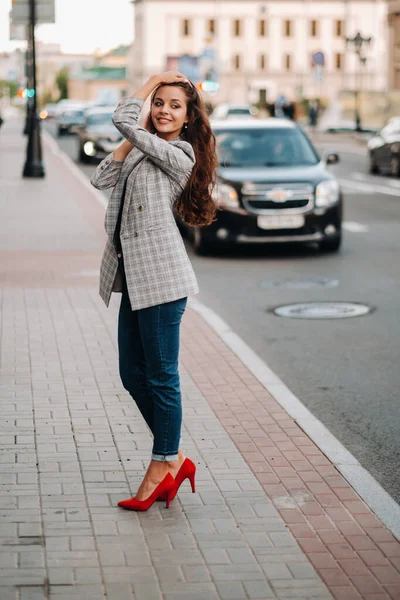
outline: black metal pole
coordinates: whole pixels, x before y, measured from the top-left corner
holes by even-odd
[[[359,68],[360,58],[360,54],[358,51],[357,54],[358,64],[356,64],[355,79],[355,129],[358,133],[362,131],[361,119],[360,108],[360,73]]]
[[[27,82],[27,88],[32,90],[33,86],[32,63],[32,48],[31,29],[28,25],[27,30],[27,48],[26,52],[25,73],[26,78]],[[25,136],[29,133],[29,129],[31,122],[31,113],[33,105],[32,100],[28,97],[26,101],[26,116],[24,130],[23,132]]]
[[[40,132],[40,122],[37,113],[37,104],[36,100],[37,96],[36,65],[35,42],[36,5],[36,0],[30,0],[30,11],[29,34],[29,38],[31,42],[31,57],[32,81],[34,94],[31,100],[28,96],[28,102],[32,100],[32,104],[29,116],[28,133],[29,137],[28,140],[26,161],[23,170],[23,177],[44,177],[45,173],[42,161],[42,156]]]
[[[359,103],[360,105],[360,92],[358,88],[356,88],[355,93],[355,129],[358,133],[362,131],[361,121],[360,108]]]

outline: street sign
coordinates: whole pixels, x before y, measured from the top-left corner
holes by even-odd
[[[55,4],[54,0],[36,0],[35,6],[36,24],[51,23],[55,23]],[[30,22],[30,4],[29,0],[15,0],[12,6],[11,14],[11,20],[14,25],[28,25]]]
[[[36,6],[41,5],[53,5],[54,7],[55,1],[56,0],[35,0],[35,2]],[[30,0],[13,0],[12,4],[13,6],[28,5],[30,4]]]
[[[24,41],[27,39],[26,28],[24,25],[17,25],[13,23],[10,18],[10,24],[9,39],[13,41]]]
[[[325,56],[323,52],[319,51],[312,54],[312,61],[313,65],[325,66]]]
[[[187,55],[183,55],[178,57],[178,71],[179,71],[195,83],[200,80],[199,60],[198,56]]]

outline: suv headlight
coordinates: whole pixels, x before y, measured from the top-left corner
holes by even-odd
[[[315,203],[316,207],[327,207],[332,205],[338,202],[339,198],[339,186],[337,180],[327,180],[319,183],[316,188],[315,199]]]
[[[213,195],[214,199],[218,205],[222,208],[238,208],[239,204],[238,195],[235,189],[231,186],[227,184],[223,183],[217,183],[214,189]]]

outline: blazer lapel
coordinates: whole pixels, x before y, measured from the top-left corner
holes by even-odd
[[[110,199],[106,213],[105,220],[105,230],[109,236],[113,236],[117,222],[122,198],[128,178],[131,174],[145,157],[145,156],[141,151],[134,149],[125,160],[121,170],[120,176],[118,182]],[[130,201],[126,195],[124,206],[125,210],[125,202],[127,203]]]

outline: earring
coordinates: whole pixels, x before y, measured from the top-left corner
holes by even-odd
[[[188,127],[188,123],[186,123],[188,122],[184,123],[184,130],[186,131]]]

